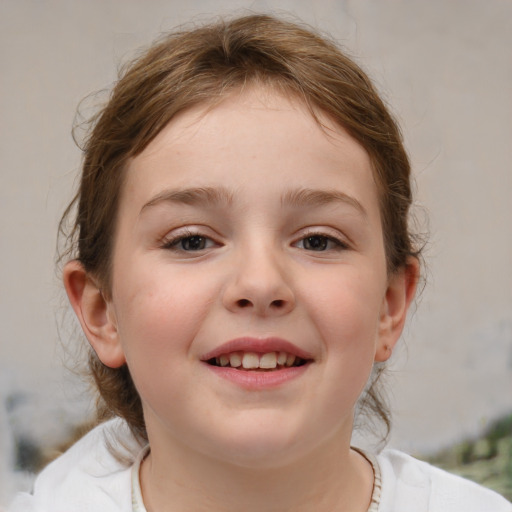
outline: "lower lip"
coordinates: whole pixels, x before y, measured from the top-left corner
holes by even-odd
[[[301,366],[292,367],[269,371],[261,371],[241,370],[230,367],[221,367],[212,365],[205,363],[210,370],[220,377],[234,383],[243,388],[250,390],[258,390],[276,388],[288,382],[298,378],[306,372],[311,363],[307,363]]]

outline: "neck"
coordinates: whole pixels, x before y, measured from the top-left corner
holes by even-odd
[[[327,444],[300,459],[278,467],[250,468],[213,459],[197,453],[185,446],[174,446],[171,451],[154,450],[143,463],[140,474],[143,497],[148,512],[173,512],[185,510],[216,512],[232,512],[242,510],[249,512],[264,510],[270,512],[289,510],[296,512],[332,512],[338,510],[348,510],[356,512],[366,512],[370,503],[373,484],[373,471],[370,464],[358,453],[349,448],[349,442],[343,443],[337,442]]]

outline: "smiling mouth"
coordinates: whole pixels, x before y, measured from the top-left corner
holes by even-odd
[[[244,352],[239,351],[226,354],[221,354],[220,356],[209,359],[205,362],[213,366],[231,368],[248,371],[261,371],[266,372],[279,370],[287,368],[302,366],[308,363],[309,360],[301,358],[293,354],[285,352],[270,352],[261,354],[254,352]]]

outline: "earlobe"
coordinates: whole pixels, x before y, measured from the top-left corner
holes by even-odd
[[[417,258],[411,257],[403,269],[395,273],[389,278],[388,285],[382,306],[379,327],[379,333],[375,355],[375,362],[385,362],[391,357],[392,351],[402,332],[409,308],[415,295],[419,274],[419,262]]]
[[[80,262],[73,260],[66,264],[63,271],[63,281],[71,305],[81,325],[83,331],[89,342],[101,361],[108,367],[115,368],[122,366],[126,361],[119,339],[116,320],[111,303],[107,301],[93,278],[87,274]]]

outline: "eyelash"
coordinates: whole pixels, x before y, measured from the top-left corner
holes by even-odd
[[[343,251],[349,249],[348,244],[336,237],[320,232],[309,232],[300,237],[293,245],[297,246],[301,241],[303,245],[309,240],[309,244],[314,238],[322,240],[325,245],[319,250],[303,248],[304,250],[312,252]],[[196,249],[187,249],[183,247],[178,247],[179,244],[194,238],[201,239],[207,245],[210,243],[216,244],[216,242],[210,237],[204,235],[200,232],[196,232],[189,230],[181,233],[168,239],[163,240],[162,244],[162,248],[168,250],[190,252],[200,252],[211,247],[206,246]],[[329,243],[334,244],[334,247],[328,248]]]
[[[211,242],[216,243],[212,238],[204,235],[199,232],[195,232],[190,230],[185,230],[187,231],[183,231],[177,235],[170,238],[165,238],[162,243],[162,248],[165,249],[177,251],[194,252],[199,252],[209,247],[205,247],[200,249],[192,250],[178,247],[178,244],[190,239],[194,238],[203,239],[206,243]]]
[[[306,240],[315,238],[322,239],[328,243],[332,243],[335,247],[329,249],[327,248],[316,251],[313,249],[308,249],[312,252],[326,252],[330,250],[339,251],[343,251],[349,249],[349,245],[345,242],[336,237],[320,232],[309,232],[302,236],[295,244],[300,242],[304,243]],[[303,250],[309,250],[305,248]]]

